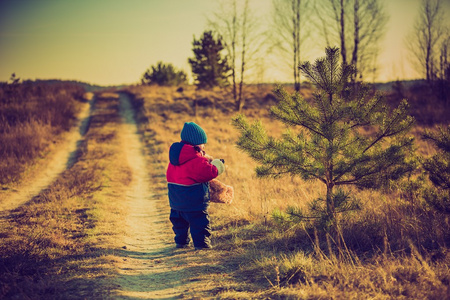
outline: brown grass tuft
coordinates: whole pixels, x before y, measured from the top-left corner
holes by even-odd
[[[44,156],[53,142],[59,141],[61,134],[71,128],[81,107],[83,89],[75,84],[52,84],[27,82],[22,84],[11,84],[1,83],[0,88],[0,141],[0,154],[2,158],[0,162],[0,184],[4,185],[15,182],[20,179],[23,172],[39,158]]]

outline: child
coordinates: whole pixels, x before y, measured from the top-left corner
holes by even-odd
[[[181,142],[177,142],[172,144],[169,151],[169,158],[170,162],[166,174],[168,185],[168,193],[171,210],[170,217],[175,235],[176,248],[183,248],[187,247],[190,241],[188,231],[189,230],[196,250],[207,249],[211,248],[210,236],[211,232],[210,221],[207,209],[209,205],[210,198],[209,189],[209,181],[222,174],[225,168],[224,164],[218,159],[210,160],[206,155],[204,151],[204,145],[207,141],[207,137],[205,132],[200,126],[193,122],[186,122],[181,132]]]

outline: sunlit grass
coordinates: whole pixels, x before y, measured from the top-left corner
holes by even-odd
[[[283,211],[288,206],[306,207],[310,201],[324,194],[324,185],[315,181],[304,182],[300,178],[287,176],[276,179],[262,179],[255,176],[256,163],[235,146],[238,132],[229,124],[234,113],[225,91],[198,91],[190,87],[178,92],[172,88],[134,87],[129,90],[136,95],[134,104],[150,167],[151,188],[161,209],[168,211],[167,188],[165,180],[169,146],[179,140],[183,122],[193,121],[204,128],[208,136],[207,153],[217,158],[225,158],[226,172],[218,178],[235,189],[235,199],[231,205],[212,203],[209,209],[212,221],[214,250],[206,253],[186,252],[183,262],[190,266],[200,266],[203,271],[190,275],[192,280],[202,280],[202,294],[225,299],[262,299],[271,298],[294,299],[390,299],[394,298],[417,299],[446,299],[450,282],[449,227],[448,217],[438,213],[424,203],[419,190],[429,183],[417,173],[400,183],[393,183],[391,189],[384,192],[350,190],[362,202],[362,210],[341,217],[345,246],[340,253],[329,251],[325,234],[315,227],[313,222],[298,224],[274,222],[272,215],[275,210]],[[99,298],[108,296],[116,258],[110,254],[122,246],[117,238],[126,229],[122,226],[127,213],[122,193],[131,182],[131,171],[124,161],[118,131],[117,97],[105,93],[96,103],[98,110],[91,120],[91,126],[80,147],[76,163],[53,184],[27,204],[0,221],[0,296],[19,295],[25,298],[49,298],[58,297]],[[271,101],[269,86],[253,88],[248,94],[247,108],[243,112],[251,120],[261,120],[271,135],[279,135],[287,128],[268,117],[267,109]],[[32,126],[30,121],[17,130],[37,137],[31,145],[53,141],[45,126]],[[425,156],[433,154],[435,150],[419,137],[424,128],[417,126],[412,132],[416,137],[417,154]],[[303,90],[304,95],[310,95],[311,90]]]
[[[18,297],[22,299],[81,298],[98,298],[105,297],[111,288],[111,282],[106,280],[115,274],[115,259],[110,255],[118,246],[117,236],[123,233],[118,225],[124,223],[123,219],[126,214],[121,192],[130,183],[130,172],[126,163],[122,159],[121,144],[116,133],[120,124],[117,108],[117,101],[105,100],[96,102],[97,113],[92,116],[92,125],[80,147],[78,157],[74,165],[59,176],[56,181],[25,205],[18,208],[8,217],[1,219],[0,234],[2,241],[0,245],[0,298]],[[101,122],[104,126],[95,126]],[[116,163],[111,164],[110,159]]]
[[[140,128],[147,146],[148,154],[157,166],[156,172],[163,176],[168,162],[168,150],[172,142],[180,141],[180,133],[184,122],[193,121],[200,125],[209,136],[205,151],[214,157],[225,159],[226,172],[217,178],[235,189],[235,201],[230,205],[211,203],[210,210],[213,227],[213,241],[218,253],[227,253],[221,264],[240,262],[234,273],[235,283],[225,280],[218,292],[222,299],[249,299],[271,297],[279,297],[289,299],[373,298],[386,299],[405,297],[416,299],[444,297],[450,280],[448,248],[449,226],[447,218],[429,208],[420,196],[420,182],[416,174],[402,183],[395,183],[389,191],[383,191],[349,189],[361,202],[363,209],[341,217],[345,246],[342,253],[330,253],[323,233],[314,231],[314,223],[283,225],[275,223],[272,218],[273,211],[277,209],[282,211],[288,206],[306,207],[311,200],[324,195],[325,187],[318,181],[303,182],[300,178],[287,176],[276,179],[262,179],[255,176],[256,163],[235,146],[238,133],[230,124],[231,117],[236,113],[226,108],[233,107],[226,103],[230,97],[220,93],[190,91],[191,98],[181,97],[179,92],[149,87],[135,87],[132,91],[135,95],[135,103],[141,123]],[[260,120],[270,134],[277,136],[285,130],[285,126],[269,117],[267,111],[269,102],[262,101],[271,90],[265,89],[256,98],[256,93],[251,94],[247,107],[243,112],[249,120]],[[435,150],[421,138],[423,127],[417,126],[411,132],[416,138],[417,155],[431,156]],[[216,102],[203,100],[210,105],[203,107],[194,107],[194,98],[216,98]],[[310,95],[311,91],[301,91],[306,95]],[[241,283],[241,288],[236,287],[237,282]]]
[[[74,124],[77,115],[81,108],[82,102],[83,89],[75,84],[60,84],[28,83],[12,85],[1,83],[0,88],[0,157],[0,184],[5,185],[16,182],[23,176],[25,171],[39,159],[47,154],[53,144],[61,140],[62,134],[70,129]]]

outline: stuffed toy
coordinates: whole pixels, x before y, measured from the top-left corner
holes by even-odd
[[[223,203],[228,204],[232,203],[234,195],[234,188],[223,183],[216,179],[214,179],[209,182],[210,186],[210,201],[216,203]]]
[[[216,179],[212,179],[214,180],[209,181],[210,189],[210,201],[216,203],[223,203],[228,204],[232,203],[234,195],[234,189],[230,186],[223,183]],[[209,160],[209,162],[216,166],[219,170],[219,174],[222,174],[224,171],[224,165],[225,161],[222,159],[214,159],[211,155],[206,154],[204,150],[198,146],[195,147],[196,151],[201,153],[205,157]],[[222,163],[215,163],[220,160]]]

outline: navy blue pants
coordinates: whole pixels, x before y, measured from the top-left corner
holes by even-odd
[[[207,211],[198,211],[188,212],[178,211],[171,208],[170,219],[173,225],[173,230],[175,234],[175,243],[181,245],[186,245],[190,242],[189,235],[189,230],[195,247],[198,248],[207,248],[211,247],[211,243],[210,239],[211,233],[210,219]]]

